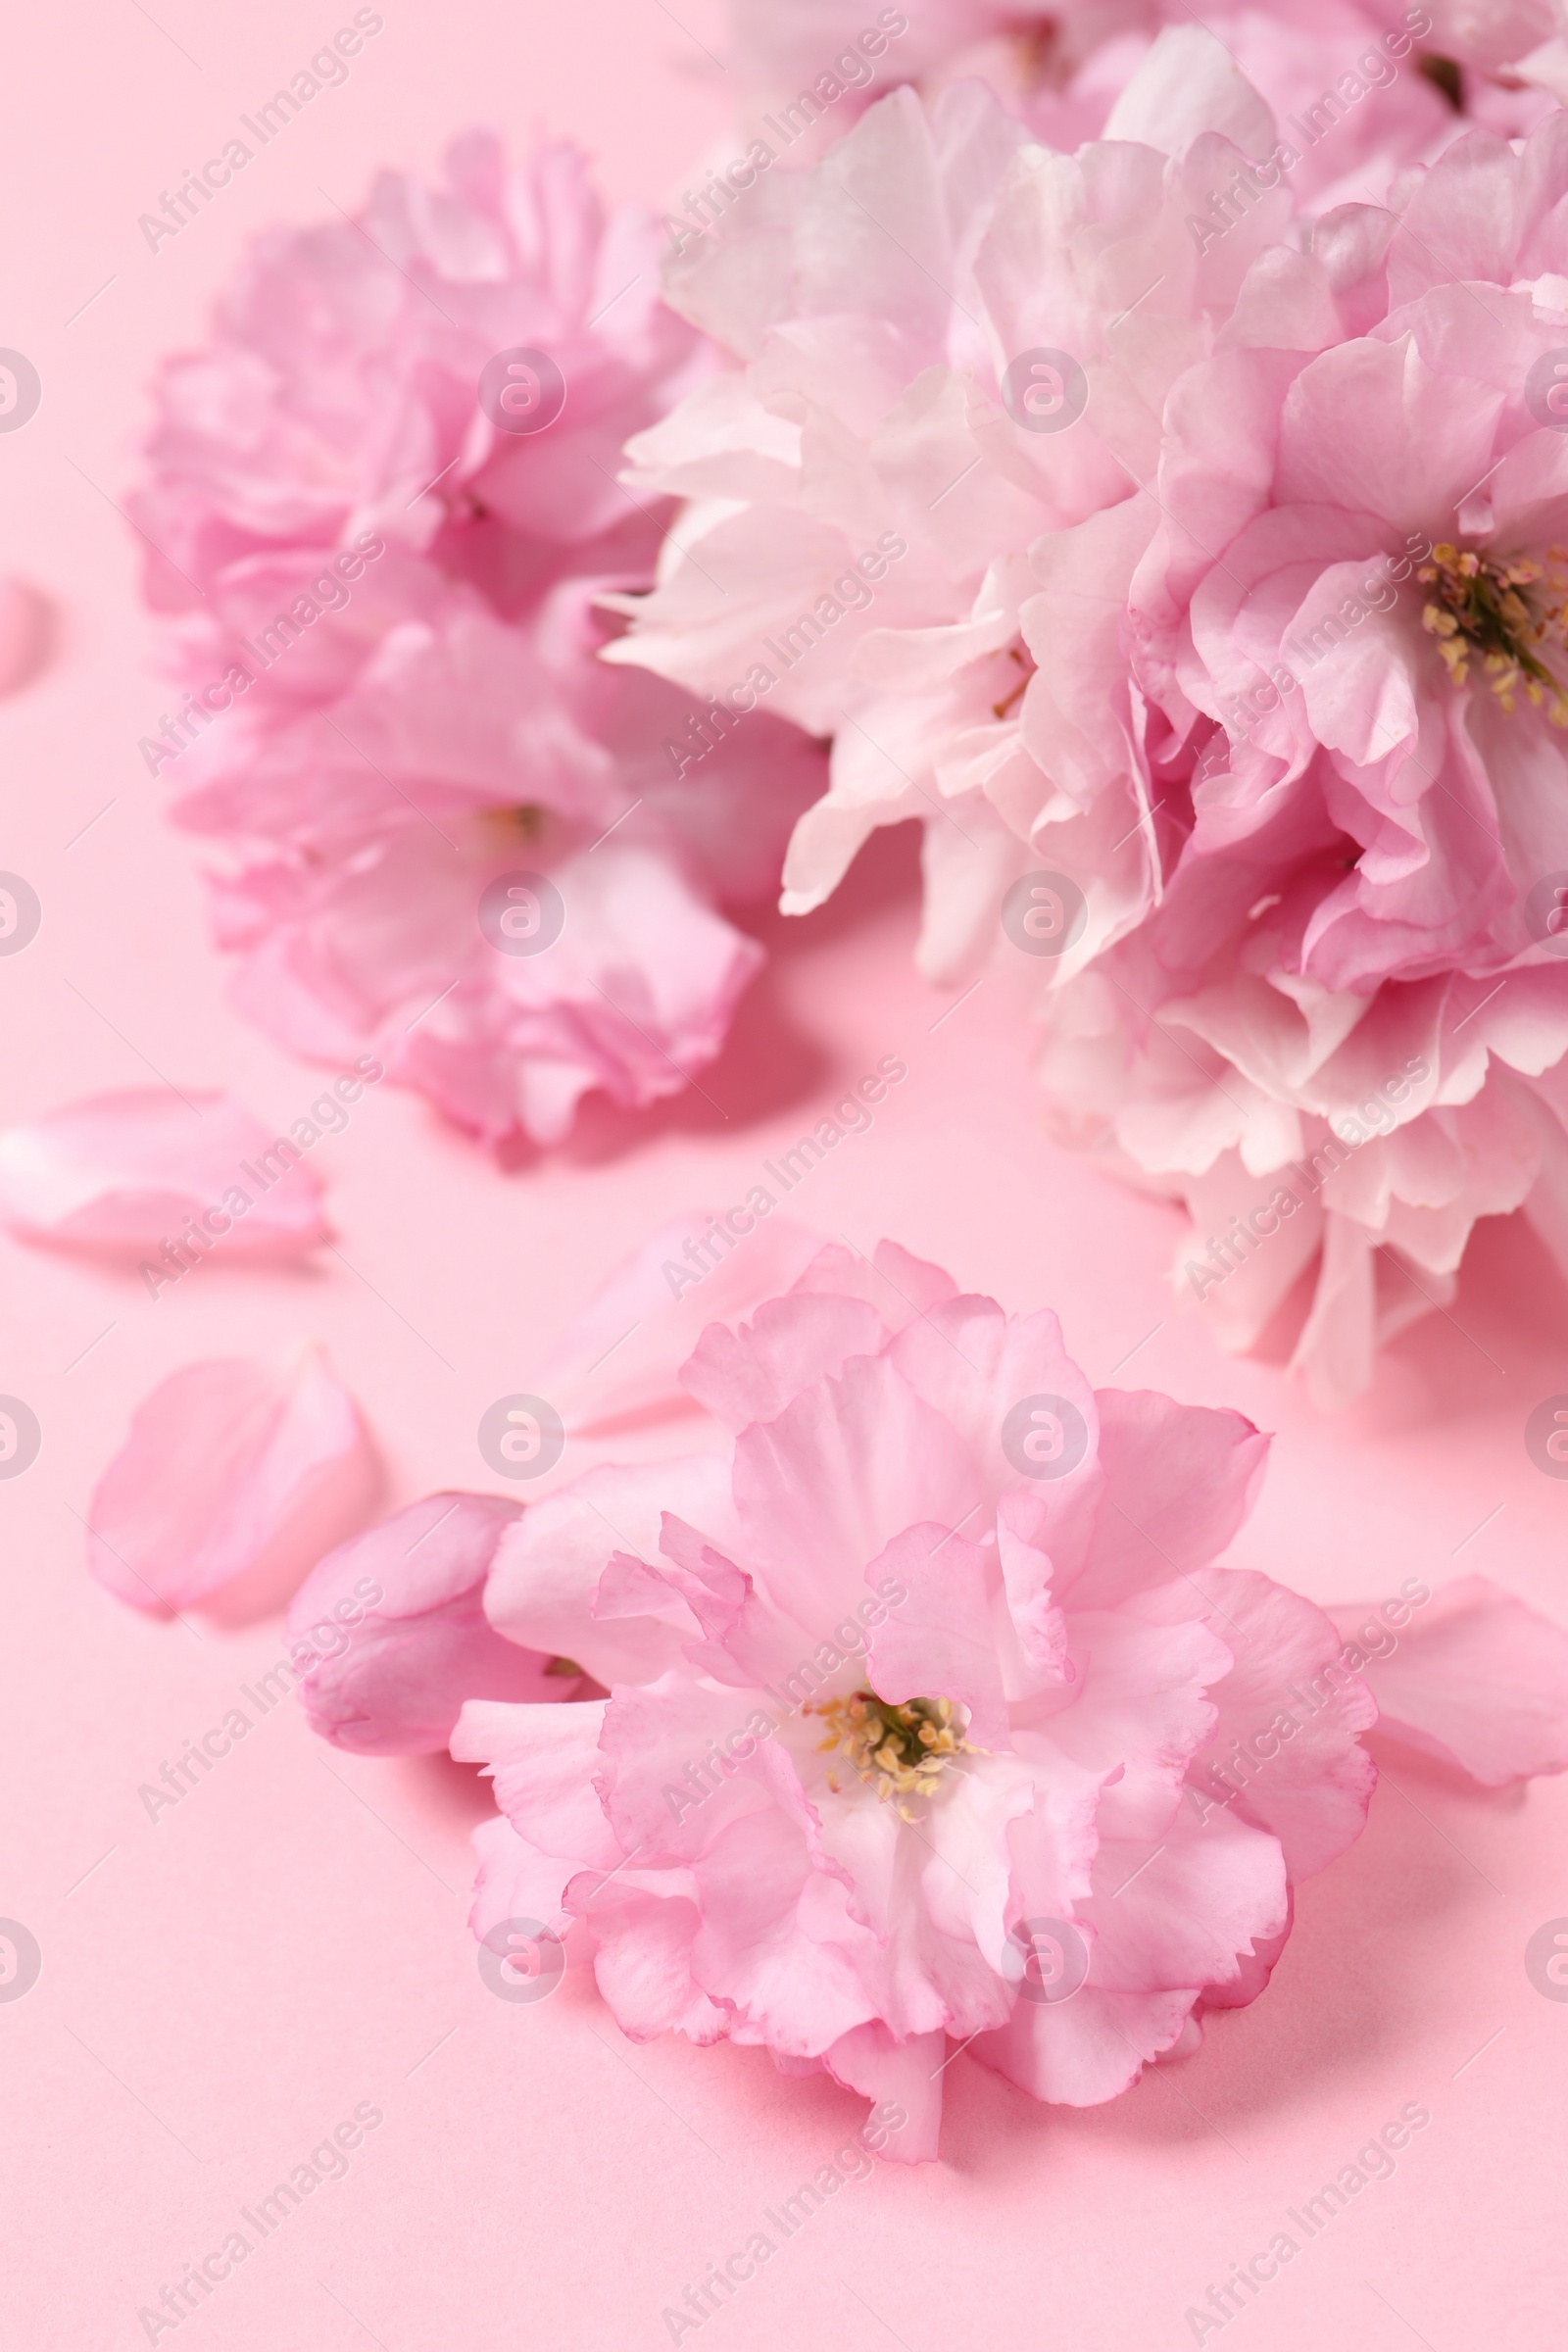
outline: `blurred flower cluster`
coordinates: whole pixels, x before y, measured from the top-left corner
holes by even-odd
[[[215,904],[246,1005],[299,1052],[340,1064],[366,1050],[480,1136],[559,1142],[592,1089],[630,1108],[677,1091],[716,1053],[760,952],[731,911],[777,890],[786,913],[817,907],[874,828],[913,819],[924,831],[923,971],[962,983],[994,957],[1033,958],[1051,1131],[1190,1212],[1175,1278],[1233,1348],[1286,1336],[1323,1404],[1359,1393],[1383,1339],[1449,1298],[1476,1219],[1523,1207],[1568,1264],[1568,45],[1554,5],[1250,4],[1195,20],[1154,0],[889,10],[735,0],[731,63],[751,137],[664,217],[602,214],[575,154],[552,147],[513,174],[488,137],[454,145],[439,188],[385,174],[359,218],[264,238],[221,306],[211,347],[165,368],[138,519],[186,695],[143,753],[178,784],[177,818],[222,845]]]
[[[383,174],[359,218],[264,236],[220,307],[211,347],[165,367],[137,521],[149,546],[148,594],[168,613],[184,703],[143,747],[148,766],[180,786],[177,820],[223,845],[215,886],[220,942],[241,956],[241,1003],[300,1054],[336,1064],[366,1050],[481,1137],[557,1142],[591,1088],[631,1108],[676,1092],[716,1051],[760,951],[721,910],[768,893],[789,823],[818,788],[816,749],[764,713],[684,779],[663,747],[693,720],[689,696],[596,659],[616,624],[599,609],[605,594],[649,583],[669,506],[630,495],[617,479],[625,436],[656,420],[715,363],[704,340],[660,299],[658,227],[631,210],[606,219],[575,150],[552,146],[511,174],[495,140],[474,134],[453,145],[440,187]]]
[[[617,599],[633,628],[608,655],[711,693],[882,531],[907,546],[870,609],[837,612],[829,589],[809,648],[777,678],[768,707],[833,742],[829,788],[796,827],[783,874],[787,909],[818,906],[873,827],[914,818],[925,832],[924,971],[961,983],[994,956],[1030,956],[1042,978],[1040,1066],[1053,1132],[1190,1210],[1176,1279],[1237,1348],[1286,1328],[1319,1401],[1337,1405],[1365,1388],[1379,1341],[1448,1298],[1475,1220],[1523,1206],[1568,1264],[1568,763],[1563,550],[1568,541],[1568,122],[1550,89],[1561,60],[1539,12],[1489,12],[1487,41],[1439,52],[1433,20],[1316,12],[1310,37],[1271,11],[1163,28],[1136,8],[1056,12],[1024,88],[982,43],[971,57],[1011,99],[928,58],[930,91],[891,90],[809,167],[772,167],[669,263],[668,299],[732,359],[629,445],[636,492],[687,500],[653,594]],[[745,15],[758,74],[804,54],[805,28],[768,50],[776,11]]]

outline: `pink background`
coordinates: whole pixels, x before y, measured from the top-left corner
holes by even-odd
[[[102,2352],[146,2341],[136,2315],[365,2100],[384,2113],[342,2180],[319,2188],[177,2331],[224,2352],[667,2343],[660,2314],[848,2139],[861,2106],[823,2083],[786,2083],[760,2054],[627,2044],[577,1970],[549,2001],[514,2007],[485,1991],[466,1929],[468,1829],[489,1800],[466,1769],[352,1760],[320,1745],[287,1701],[155,1826],[136,1793],[279,1655],[279,1627],[145,1624],[87,1581],[79,1515],[139,1396],[177,1364],[318,1334],[381,1438],[394,1501],[442,1485],[491,1487],[473,1433],[493,1397],[534,1386],[552,1344],[612,1263],[666,1215],[741,1196],[752,1170],[889,1052],[911,1075],[791,1205],[864,1248],[886,1232],[1017,1308],[1054,1302],[1086,1369],[1230,1403],[1279,1433],[1264,1501],[1232,1556],[1329,1599],[1482,1570],[1562,1620],[1567,1492],[1533,1469],[1521,1440],[1530,1406],[1568,1384],[1563,1291],[1512,1225],[1484,1232],[1456,1305],[1396,1347],[1365,1410],[1326,1426],[1275,1368],[1227,1362],[1169,1299],[1174,1218],[1051,1150],[1040,1132],[1022,1019],[1002,979],[953,1008],[911,978],[912,861],[892,843],[823,916],[789,928],[721,1065],[642,1127],[598,1116],[556,1161],[505,1177],[409,1097],[377,1091],[319,1152],[340,1251],[283,1277],[208,1265],[154,1303],[134,1279],[5,1243],[0,1387],[30,1401],[45,1430],[38,1462],[0,1490],[0,1906],[42,1943],[41,1981],[0,2011],[0,2227],[29,2257],[0,2302],[0,2345]],[[1141,2352],[1194,2341],[1183,2315],[1410,2101],[1432,2124],[1223,2333],[1259,2351],[1561,2345],[1561,2173],[1568,2013],[1526,1981],[1526,1940],[1568,1907],[1568,1787],[1490,1798],[1393,1752],[1365,1839],[1301,1900],[1298,1933],[1265,1999],[1211,2024],[1203,2052],[1099,2111],[1041,2110],[961,2056],[951,2066],[944,2163],[850,2183],[700,2333],[739,2348],[1035,2345]],[[56,601],[61,634],[50,671],[0,711],[1,864],[30,879],[46,910],[39,938],[0,966],[5,1118],[110,1085],[229,1086],[270,1123],[297,1118],[319,1086],[230,1013],[207,937],[192,845],[168,831],[135,746],[162,708],[122,499],[155,355],[191,338],[252,229],[356,203],[374,165],[429,166],[449,132],[474,120],[581,134],[614,196],[670,192],[728,115],[698,44],[656,0],[559,9],[385,4],[386,30],[193,225],[151,256],[135,220],[351,16],[325,0],[241,15],[161,0],[157,9],[28,9],[9,30],[0,173],[7,236],[0,336],[39,368],[45,404],[0,450],[0,560]],[[716,11],[681,0],[684,24],[716,47]]]

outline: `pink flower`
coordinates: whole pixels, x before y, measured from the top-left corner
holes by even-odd
[[[313,1728],[338,1747],[366,1754],[417,1754],[445,1749],[464,1702],[469,1699],[543,1701],[576,1696],[582,1679],[568,1662],[517,1647],[492,1629],[484,1615],[484,1588],[499,1539],[521,1507],[504,1496],[444,1493],[425,1497],[339,1546],[318,1562],[289,1606],[288,1629],[296,1646],[303,1644],[314,1657],[300,1688]]]
[[[1230,1346],[1249,1347],[1288,1308],[1314,1395],[1338,1404],[1366,1386],[1378,1344],[1447,1297],[1476,1218],[1527,1205],[1566,1263],[1563,1059],[1568,1022],[1556,885],[1567,871],[1568,573],[1568,451],[1554,370],[1568,325],[1568,134],[1556,110],[1519,150],[1473,131],[1398,187],[1396,210],[1343,205],[1307,235],[1291,210],[1296,173],[1267,106],[1207,34],[1167,28],[1115,98],[1103,140],[1069,160],[1033,149],[971,90],[882,101],[824,162],[725,221],[721,243],[674,266],[675,298],[748,363],[633,445],[645,485],[693,496],[675,553],[614,654],[705,685],[740,655],[732,615],[792,653],[771,700],[834,741],[831,789],[799,825],[786,867],[786,907],[815,905],[872,825],[917,815],[926,830],[925,970],[949,978],[1040,944],[998,915],[1024,873],[1065,875],[1077,916],[1042,962],[1045,1078],[1055,1132],[1192,1210],[1178,1274]],[[1007,358],[1053,345],[1080,365],[1083,413],[1064,429],[1036,432],[1009,386]],[[885,522],[907,549],[872,593],[831,573]],[[784,632],[786,610],[817,616],[802,651]]]
[[[1192,784],[1194,817],[1177,891],[1210,906],[1233,876],[1291,877],[1247,952],[1254,970],[1275,964],[1330,991],[1371,994],[1384,979],[1416,980],[1456,967],[1480,974],[1543,956],[1527,902],[1534,883],[1568,853],[1568,829],[1554,786],[1568,715],[1567,582],[1552,552],[1568,528],[1568,451],[1548,399],[1568,307],[1568,240],[1550,215],[1568,188],[1568,119],[1556,115],[1518,156],[1483,133],[1468,136],[1411,189],[1402,216],[1368,212],[1322,233],[1284,304],[1272,258],[1243,296],[1234,346],[1193,369],[1166,405],[1160,498],[1125,575],[1132,678],[1202,751]],[[1480,202],[1510,208],[1507,227],[1492,231]],[[1485,300],[1460,289],[1492,280]]]
[[[1379,1348],[1455,1294],[1457,1272],[1477,1219],[1522,1207],[1559,1260],[1568,1264],[1568,1004],[1558,972],[1530,968],[1500,984],[1452,973],[1418,984],[1386,984],[1372,999],[1264,986],[1218,944],[1202,991],[1183,989],[1159,963],[1164,918],[1047,1003],[1042,1071],[1053,1133],[1138,1184],[1183,1200],[1191,1220],[1174,1253],[1177,1298],[1205,1308],[1223,1348],[1249,1350],[1285,1315],[1296,1362],[1319,1406],[1340,1410],[1368,1387]]]
[[[1023,126],[972,83],[926,107],[906,90],[881,101],[814,170],[770,174],[766,197],[735,208],[717,240],[696,240],[669,271],[670,299],[741,362],[630,445],[638,493],[688,496],[653,596],[617,599],[634,625],[607,658],[645,664],[704,695],[755,694],[813,734],[834,733],[830,788],[797,826],[785,869],[784,908],[803,913],[827,897],[873,827],[918,817],[925,829],[926,904],[921,968],[946,977],[989,952],[1004,892],[1038,858],[1092,871],[1102,886],[1081,958],[1138,919],[1157,890],[1148,784],[1125,755],[1101,752],[1125,659],[1097,584],[1142,545],[1137,489],[1159,466],[1164,393],[1216,347],[1244,280],[1291,225],[1291,197],[1281,185],[1201,250],[1188,222],[1244,156],[1224,129],[1196,132],[1177,161],[1120,129],[1121,111],[1150,112],[1166,71],[1153,55],[1120,99],[1105,141],[1068,159],[1028,144]],[[1196,34],[1184,126],[1206,118],[1236,133],[1269,119],[1218,42]],[[1086,545],[1085,577],[1058,582],[1075,614],[1072,662],[1062,664],[1030,623],[1043,586],[1031,553],[1047,535],[1073,532]],[[1037,723],[1067,734],[1085,704],[1079,755],[1044,763],[1031,739]],[[1035,381],[1032,354],[1066,356]]]
[[[1320,883],[1276,915],[1292,965],[1335,992],[1529,946],[1523,899],[1555,836],[1527,769],[1562,693],[1541,685],[1522,630],[1554,611],[1550,569],[1563,438],[1533,416],[1531,364],[1548,365],[1568,313],[1551,208],[1568,174],[1561,116],[1537,131],[1525,158],[1473,133],[1413,188],[1403,218],[1363,207],[1332,217],[1308,256],[1295,251],[1286,169],[1250,173],[1248,153],[1275,143],[1273,118],[1218,43],[1198,29],[1164,33],[1116,103],[1104,143],[1070,160],[1021,145],[1018,126],[966,88],[926,114],[907,93],[886,100],[809,174],[788,176],[671,272],[673,297],[746,362],[631,445],[644,487],[696,498],[653,597],[621,600],[636,625],[610,658],[644,662],[710,693],[760,644],[783,670],[750,673],[775,709],[835,739],[831,790],[799,826],[786,871],[786,907],[817,904],[872,825],[919,813],[928,830],[927,967],[955,971],[988,940],[1000,891],[1034,850],[1099,886],[1068,971],[1125,933],[1164,896],[1172,825],[1191,835],[1178,889],[1211,896],[1205,854],[1231,872],[1315,858]],[[1066,357],[1036,414],[1011,375],[1049,336]],[[1454,690],[1485,662],[1497,698],[1531,700],[1521,724]],[[1492,278],[1512,311],[1473,303],[1444,338],[1457,279]],[[1482,610],[1504,592],[1525,614],[1493,645]],[[1495,833],[1498,800],[1515,834],[1489,856],[1474,828]],[[1349,652],[1317,676],[1315,651],[1354,632]],[[1482,571],[1430,552],[1462,538]],[[1149,146],[1164,121],[1181,160]]]
[[[473,1924],[583,1922],[604,1994],[626,2033],[765,2045],[791,2074],[817,2070],[910,2118],[887,2152],[908,2162],[935,2154],[945,2062],[955,2041],[1042,2100],[1094,2104],[1128,2086],[1149,2060],[1194,2047],[1200,2014],[1260,1992],[1289,1930],[1291,1886],[1334,1859],[1360,1832],[1375,1776],[1358,1740],[1378,1711],[1324,1612],[1262,1576],[1217,1565],[1261,1478],[1266,1442],[1239,1415],[1088,1387],[1049,1312],[1017,1319],[886,1243],[868,1263],[834,1246],[743,1328],[710,1327],[681,1377],[734,1436],[733,1454],[593,1472],[537,1504],[503,1536],[485,1595],[491,1622],[514,1642],[577,1658],[610,1695],[558,1708],[471,1701],[451,1745],[492,1771],[502,1818],[479,1833],[482,1868]],[[1555,1636],[1531,1732],[1490,1752],[1509,1773],[1561,1766],[1568,1725],[1568,1642]],[[1484,1643],[1467,1677],[1465,1703],[1504,1708]],[[1452,1716],[1438,1667],[1412,1714],[1432,1731]]]
[[[294,1591],[307,1569],[369,1516],[379,1476],[377,1457],[357,1406],[313,1344],[282,1363],[224,1358],[186,1365],[161,1383],[136,1410],[127,1439],[98,1481],[88,1511],[88,1565],[101,1584],[132,1605],[163,1615],[220,1596],[223,1613],[237,1618],[271,1606]]]
[[[648,219],[630,207],[607,219],[591,187],[584,157],[564,143],[542,148],[523,171],[510,174],[496,138],[472,131],[451,145],[437,188],[382,172],[359,219],[266,232],[219,309],[214,348],[167,363],[160,387],[161,416],[148,447],[155,474],[136,511],[164,560],[149,575],[159,604],[190,611],[202,592],[235,593],[258,564],[324,560],[364,527],[416,554],[433,553],[440,573],[494,585],[498,602],[513,609],[561,577],[611,568],[605,542],[621,533],[635,566],[657,541],[657,526],[618,492],[612,478],[621,442],[707,367],[700,341],[661,302]],[[516,347],[542,349],[567,380],[558,430],[504,432],[475,401],[479,373],[494,355]]]
[[[1058,583],[1029,612],[1033,644],[1051,644],[1069,677],[1114,628],[1124,669],[1097,709],[1079,694],[1063,725],[1040,698],[1023,722],[1041,762],[1123,760],[1135,709],[1161,839],[1158,904],[1094,971],[1060,977],[1048,1004],[1045,1075],[1061,1130],[1188,1200],[1198,1230],[1182,1253],[1184,1283],[1214,1299],[1229,1344],[1250,1346],[1306,1271],[1314,1285],[1298,1350],[1322,1400],[1343,1402],[1366,1385],[1377,1341],[1447,1297],[1475,1219],[1525,1204],[1561,1256],[1568,998],[1555,884],[1568,865],[1568,638],[1560,550],[1568,535],[1568,449],[1550,402],[1568,311],[1568,247],[1553,211],[1568,190],[1568,124],[1557,115],[1519,153],[1476,132],[1409,186],[1399,216],[1360,207],[1325,222],[1306,257],[1267,257],[1242,291],[1230,346],[1191,370],[1167,399],[1157,494],[1130,504],[1117,558],[1080,527],[1040,546],[1036,566]],[[1088,622],[1075,595],[1092,570],[1103,603]]]
[[[716,1053],[760,951],[717,909],[772,888],[788,827],[813,788],[818,755],[766,713],[710,726],[686,694],[604,666],[602,595],[649,581],[665,514],[616,482],[621,443],[712,367],[706,344],[659,299],[655,224],[634,212],[603,217],[575,152],[554,147],[510,178],[494,140],[474,135],[454,145],[439,189],[383,174],[361,219],[266,236],[220,311],[213,348],[166,368],[138,524],[153,545],[148,594],[172,612],[185,701],[141,747],[154,773],[179,764],[178,822],[219,839],[228,855],[215,884],[220,941],[240,956],[240,1002],[295,1051],[326,1061],[371,1048],[389,1071],[485,1138],[558,1141],[592,1089],[632,1109],[678,1091]],[[486,372],[517,350],[533,354],[531,384],[564,388],[564,406],[541,430],[514,431]]]
[[[812,0],[785,9],[772,0],[731,0],[731,71],[743,74],[788,136],[801,137],[809,119],[803,95],[817,109],[809,135],[817,146],[854,120],[862,107],[902,81],[915,82],[930,95],[963,76],[981,76],[1051,144],[1068,149],[1102,133],[1111,104],[1162,27],[1190,28],[1195,19],[1180,0],[930,0],[917,10],[868,13],[851,0]],[[1568,54],[1552,0],[1505,0],[1479,10],[1467,0],[1437,0],[1429,9],[1408,10],[1397,0],[1329,0],[1305,13],[1296,0],[1246,0],[1203,9],[1202,24],[1221,38],[1281,118],[1319,106],[1319,136],[1333,138],[1307,168],[1306,182],[1319,190],[1359,170],[1411,162],[1435,152],[1463,117],[1512,135],[1527,128],[1568,84]]]

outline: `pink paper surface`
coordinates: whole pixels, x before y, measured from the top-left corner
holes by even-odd
[[[1568,1298],[1517,1224],[1482,1229],[1456,1303],[1391,1348],[1366,1409],[1324,1424],[1274,1367],[1227,1362],[1170,1298],[1175,1213],[1126,1195],[1043,1140],[1016,980],[1002,974],[956,1003],[912,979],[913,858],[883,843],[822,916],[761,926],[776,952],[720,1063],[644,1122],[594,1113],[560,1156],[505,1176],[411,1097],[374,1089],[315,1154],[337,1242],[299,1269],[207,1263],[152,1300],[133,1273],[5,1241],[0,1387],[37,1414],[41,1452],[0,1491],[0,1914],[37,1938],[42,1974],[22,1999],[0,1998],[0,2210],[15,2258],[0,2312],[4,2352],[106,2352],[149,2340],[139,2315],[239,2227],[253,2249],[160,2343],[416,2352],[668,2344],[663,2311],[761,2230],[777,2250],[682,2342],[958,2351],[1005,2343],[1138,2352],[1199,2341],[1186,2313],[1287,2230],[1299,2251],[1206,2341],[1277,2351],[1560,2346],[1567,2008],[1526,1974],[1531,1939],[1568,1912],[1568,1787],[1488,1796],[1392,1748],[1365,1838],[1300,1900],[1298,1929],[1267,1995],[1208,2024],[1204,2048],[1099,2111],[1043,2110],[956,2055],[941,2165],[850,2181],[788,2237],[767,2219],[852,2136],[863,2107],[821,2081],[784,2082],[760,2053],[626,2042],[576,1965],[549,1999],[512,2004],[486,1990],[466,1929],[469,1832],[489,1797],[467,1767],[349,1758],[314,1740],[296,1703],[255,1695],[283,1649],[282,1623],[144,1622],[88,1582],[81,1515],[137,1401],[181,1363],[319,1338],[380,1441],[394,1503],[442,1486],[494,1488],[474,1434],[492,1400],[531,1387],[597,1282],[662,1219],[732,1199],[884,1054],[909,1065],[875,1118],[790,1196],[792,1214],[866,1249],[886,1233],[1017,1310],[1052,1302],[1090,1377],[1240,1407],[1278,1435],[1260,1508],[1229,1556],[1328,1600],[1482,1572],[1563,1623],[1568,1492],[1526,1455],[1526,1417],[1568,1384]],[[208,942],[194,845],[171,833],[135,747],[163,707],[122,503],[156,355],[190,341],[250,231],[354,204],[378,163],[424,167],[467,121],[579,133],[614,196],[677,191],[708,140],[730,152],[712,8],[396,6],[352,70],[175,240],[149,254],[135,220],[352,16],[287,4],[245,21],[164,0],[156,12],[36,10],[11,27],[0,172],[9,233],[0,341],[33,360],[45,397],[25,429],[0,437],[0,561],[57,606],[53,665],[0,710],[1,868],[29,880],[44,908],[38,937],[0,965],[1,1116],[17,1120],[102,1088],[224,1088],[284,1128],[323,1084],[237,1019]],[[263,2235],[241,2220],[360,2107],[382,2117],[330,2179]],[[1298,2215],[1407,2105],[1430,2115],[1396,2160],[1309,2236]],[[153,1820],[140,1789],[238,1706],[250,1729]],[[610,1450],[569,1440],[560,1477]]]

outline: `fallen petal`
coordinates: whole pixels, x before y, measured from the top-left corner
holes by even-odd
[[[272,1135],[237,1102],[222,1093],[198,1094],[185,1101],[167,1090],[123,1090],[83,1099],[0,1133],[0,1218],[26,1239],[146,1261],[154,1295],[213,1250],[220,1254],[272,1255],[308,1250],[326,1239],[318,1180],[290,1142]]]
[[[1483,1578],[1470,1576],[1445,1589],[1416,1619],[1394,1633],[1374,1605],[1343,1605],[1327,1611],[1349,1648],[1364,1661],[1354,1669],[1371,1690],[1380,1708],[1379,1729],[1425,1753],[1453,1765],[1484,1786],[1500,1787],[1538,1774],[1568,1769],[1568,1634]],[[1391,1644],[1381,1657],[1371,1653],[1381,1643]]]
[[[49,660],[53,631],[51,607],[41,593],[13,576],[0,577],[0,700],[22,690],[41,672]]]
[[[103,1585],[133,1606],[167,1614],[226,1589],[227,1612],[258,1613],[292,1592],[307,1569],[365,1521],[373,1503],[378,1462],[356,1404],[313,1344],[283,1366],[248,1358],[209,1360],[187,1365],[163,1382],[135,1412],[128,1438],[98,1483],[89,1512],[89,1567]]]
[[[693,1398],[676,1376],[710,1324],[743,1322],[760,1303],[786,1292],[822,1250],[822,1236],[777,1213],[756,1218],[744,1208],[723,1213],[696,1209],[670,1220],[614,1271],[569,1329],[549,1378],[551,1397],[570,1427],[587,1431],[635,1416],[662,1419],[694,1412]]]

